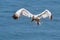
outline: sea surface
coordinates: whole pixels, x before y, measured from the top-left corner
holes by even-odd
[[[0,0],[0,40],[60,40],[60,0]],[[33,14],[38,14],[42,12],[46,9],[49,9],[47,10],[51,11],[53,17],[52,20],[49,20],[49,18],[43,19],[40,20],[41,24],[39,25],[38,26],[35,22],[31,22],[31,18],[26,17],[24,16],[20,16],[22,17],[16,20],[15,21],[12,17],[15,12],[21,8],[25,8],[26,9]]]

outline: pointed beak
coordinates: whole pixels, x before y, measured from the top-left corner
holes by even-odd
[[[13,17],[13,19],[18,19],[18,18],[15,14],[11,17]]]

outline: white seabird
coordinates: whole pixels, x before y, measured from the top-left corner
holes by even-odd
[[[50,11],[46,9],[46,10],[39,14],[35,15],[31,14],[29,11],[24,8],[22,8],[16,11],[16,12],[12,17],[15,19],[17,19],[22,15],[26,16],[32,19],[32,21],[36,21],[36,22],[39,26],[40,20],[41,18],[45,18],[49,17],[50,20],[52,20],[52,15]]]

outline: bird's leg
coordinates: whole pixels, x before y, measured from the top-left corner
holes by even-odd
[[[37,21],[37,25],[39,25],[39,21]]]
[[[37,25],[39,25],[39,22],[37,22]]]
[[[39,25],[39,21],[41,20],[37,19],[36,21],[38,26]]]

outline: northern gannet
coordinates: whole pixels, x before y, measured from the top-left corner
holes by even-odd
[[[52,16],[51,12],[47,9],[41,13],[36,15],[31,14],[29,11],[24,8],[20,8],[22,9],[17,10],[13,16],[12,15],[13,19],[17,19],[22,15],[26,16],[32,19],[32,21],[35,21],[39,26],[40,20],[41,18],[45,18],[49,17],[50,20],[52,20]]]

